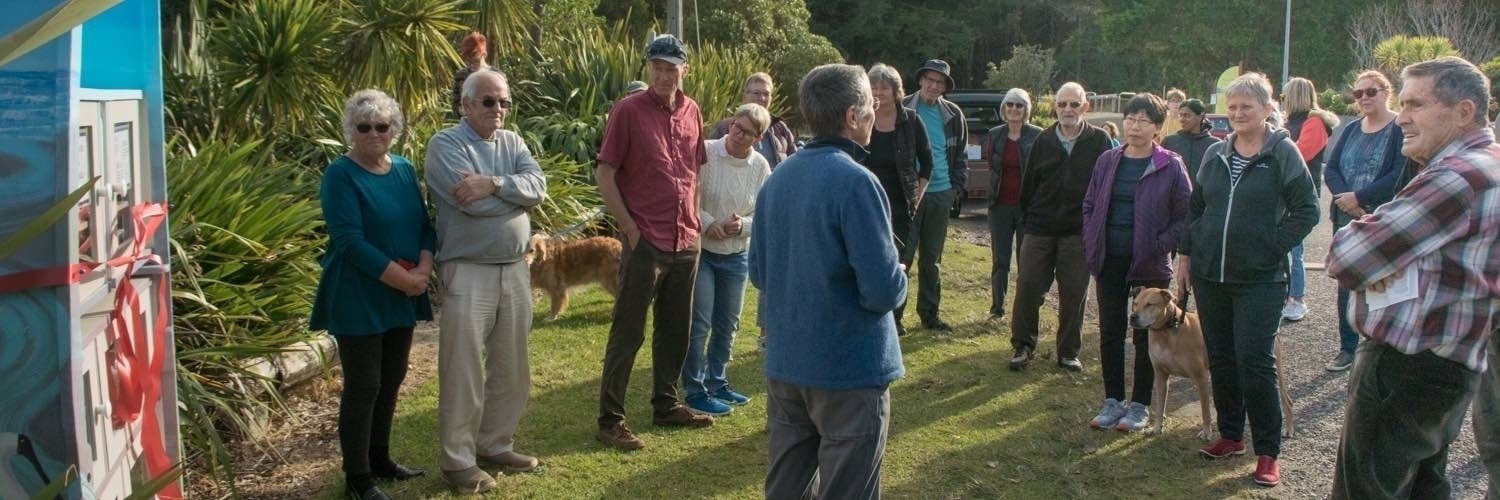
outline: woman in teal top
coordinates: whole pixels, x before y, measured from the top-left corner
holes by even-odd
[[[357,92],[346,101],[342,128],[352,149],[325,169],[320,195],[330,241],[309,325],[313,330],[326,330],[337,339],[344,376],[339,419],[340,445],[349,496],[364,499],[388,498],[374,484],[374,478],[408,479],[424,472],[395,463],[389,456],[389,438],[397,393],[405,375],[415,322],[433,319],[427,289],[432,270],[435,234],[410,161],[388,152],[405,125],[399,105],[382,91],[368,89]]]

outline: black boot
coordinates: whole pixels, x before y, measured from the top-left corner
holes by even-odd
[[[371,476],[381,479],[391,479],[402,481],[423,475],[425,470],[414,468],[395,463],[389,456],[389,447],[371,447],[370,452]]]

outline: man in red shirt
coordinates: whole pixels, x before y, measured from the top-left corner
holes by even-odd
[[[645,445],[625,424],[624,400],[636,354],[643,343],[647,309],[656,302],[652,348],[653,370],[653,423],[658,426],[708,427],[714,423],[711,416],[694,414],[681,402],[676,385],[686,358],[692,317],[691,305],[698,264],[700,224],[696,200],[698,170],[707,158],[702,139],[703,122],[698,104],[680,90],[688,68],[682,43],[670,34],[655,38],[647,47],[650,78],[648,89],[618,101],[608,120],[598,160],[598,188],[622,233],[621,287],[615,304],[602,375],[597,439],[609,446],[624,450],[638,450]]]

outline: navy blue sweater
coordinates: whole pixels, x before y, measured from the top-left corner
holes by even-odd
[[[907,278],[899,269],[889,221],[889,203],[876,177],[856,161],[866,152],[847,138],[817,139],[781,163],[760,190],[755,211],[756,233],[750,241],[750,279],[759,290],[766,312],[764,331],[766,339],[765,371],[768,379],[822,390],[843,390],[884,386],[905,374],[891,311],[906,298]]]

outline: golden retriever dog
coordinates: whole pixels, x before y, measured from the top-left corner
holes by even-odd
[[[1146,430],[1147,434],[1158,434],[1163,430],[1169,376],[1179,376],[1191,379],[1198,393],[1202,419],[1200,428],[1196,435],[1200,439],[1207,441],[1213,434],[1211,407],[1210,375],[1206,348],[1197,313],[1187,312],[1180,308],[1173,293],[1166,289],[1137,287],[1132,290],[1133,297],[1129,320],[1132,327],[1149,329],[1149,354],[1154,370],[1153,401],[1150,409],[1153,425]],[[1283,414],[1283,436],[1294,437],[1295,427],[1292,405],[1281,366],[1281,348],[1279,338],[1275,345],[1276,366]]]
[[[572,240],[555,239],[538,233],[530,238],[531,249],[527,255],[533,289],[545,291],[550,298],[551,309],[546,321],[556,320],[568,306],[568,288],[595,282],[613,296],[617,296],[620,285],[619,269],[621,260],[622,246],[617,239],[601,236]]]

